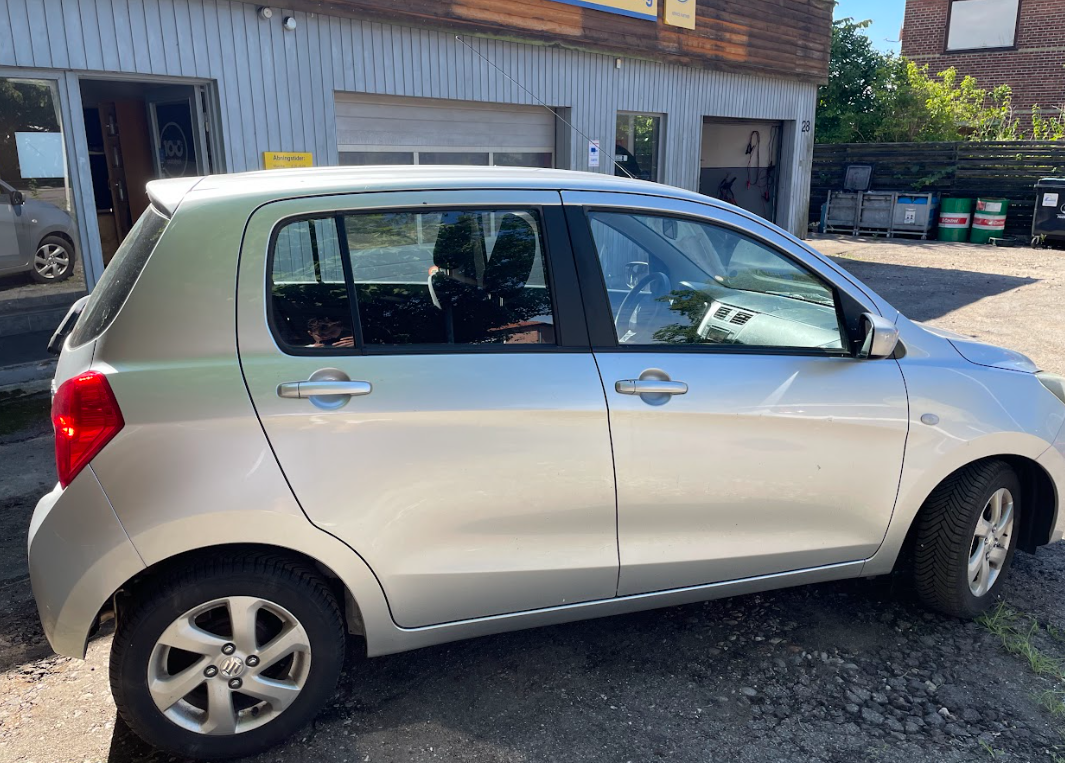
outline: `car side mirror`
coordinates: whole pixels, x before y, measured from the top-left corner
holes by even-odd
[[[890,357],[894,354],[899,340],[899,334],[897,326],[881,316],[866,311],[861,317],[861,324],[863,332],[863,343],[856,357],[863,359],[878,359]]]
[[[13,206],[17,206],[21,205],[25,203],[25,197],[23,193],[18,190],[13,190],[11,194],[11,202]]]

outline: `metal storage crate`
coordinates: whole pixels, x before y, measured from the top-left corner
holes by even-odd
[[[890,235],[892,228],[894,206],[896,196],[894,192],[867,191],[861,194],[857,229],[857,233],[885,234]]]
[[[828,196],[825,223],[825,232],[852,234],[856,233],[861,192],[850,192],[830,191]]]
[[[907,235],[918,236],[922,239],[927,239],[936,224],[939,201],[938,193],[923,193],[905,194],[899,193],[896,198],[893,216],[892,235]]]

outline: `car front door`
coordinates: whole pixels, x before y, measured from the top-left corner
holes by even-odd
[[[901,372],[895,359],[860,360],[853,356],[851,329],[860,321],[862,293],[830,268],[767,227],[727,211],[695,203],[618,194],[564,193],[580,265],[593,345],[607,395],[616,468],[620,565],[619,596],[860,561],[872,555],[884,536],[895,501],[907,429],[907,399]]]
[[[15,207],[12,202],[13,189],[6,184],[0,182],[0,273],[21,269],[27,258],[20,250],[19,226]]]
[[[238,321],[241,360],[250,393],[276,456],[309,520],[347,543],[375,571],[398,625],[413,627],[613,597],[617,584],[616,507],[605,394],[589,345],[559,193],[457,192],[371,194],[277,202],[259,209],[249,222],[240,262]]]

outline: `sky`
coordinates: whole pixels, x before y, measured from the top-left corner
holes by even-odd
[[[905,0],[838,0],[834,15],[836,19],[851,17],[858,21],[870,19],[873,23],[866,31],[874,46],[885,52],[899,52],[899,33],[902,24]]]

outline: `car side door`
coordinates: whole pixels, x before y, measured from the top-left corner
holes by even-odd
[[[589,344],[558,192],[457,191],[365,194],[278,202],[264,206],[250,219],[241,256],[237,310],[241,361],[254,405],[291,488],[311,521],[344,541],[369,564],[381,583],[396,623],[415,627],[614,597],[618,567],[613,469],[604,392]]]
[[[20,245],[20,222],[16,214],[16,207],[13,203],[13,197],[14,189],[4,183],[0,183],[0,273],[22,269],[28,257]]]
[[[607,393],[617,484],[620,565],[619,596],[862,561],[874,553],[885,535],[896,497],[907,430],[907,396],[900,369],[895,359],[859,360],[853,352],[861,314],[872,305],[853,284],[767,226],[718,207],[643,195],[563,193],[580,269],[594,351]]]

